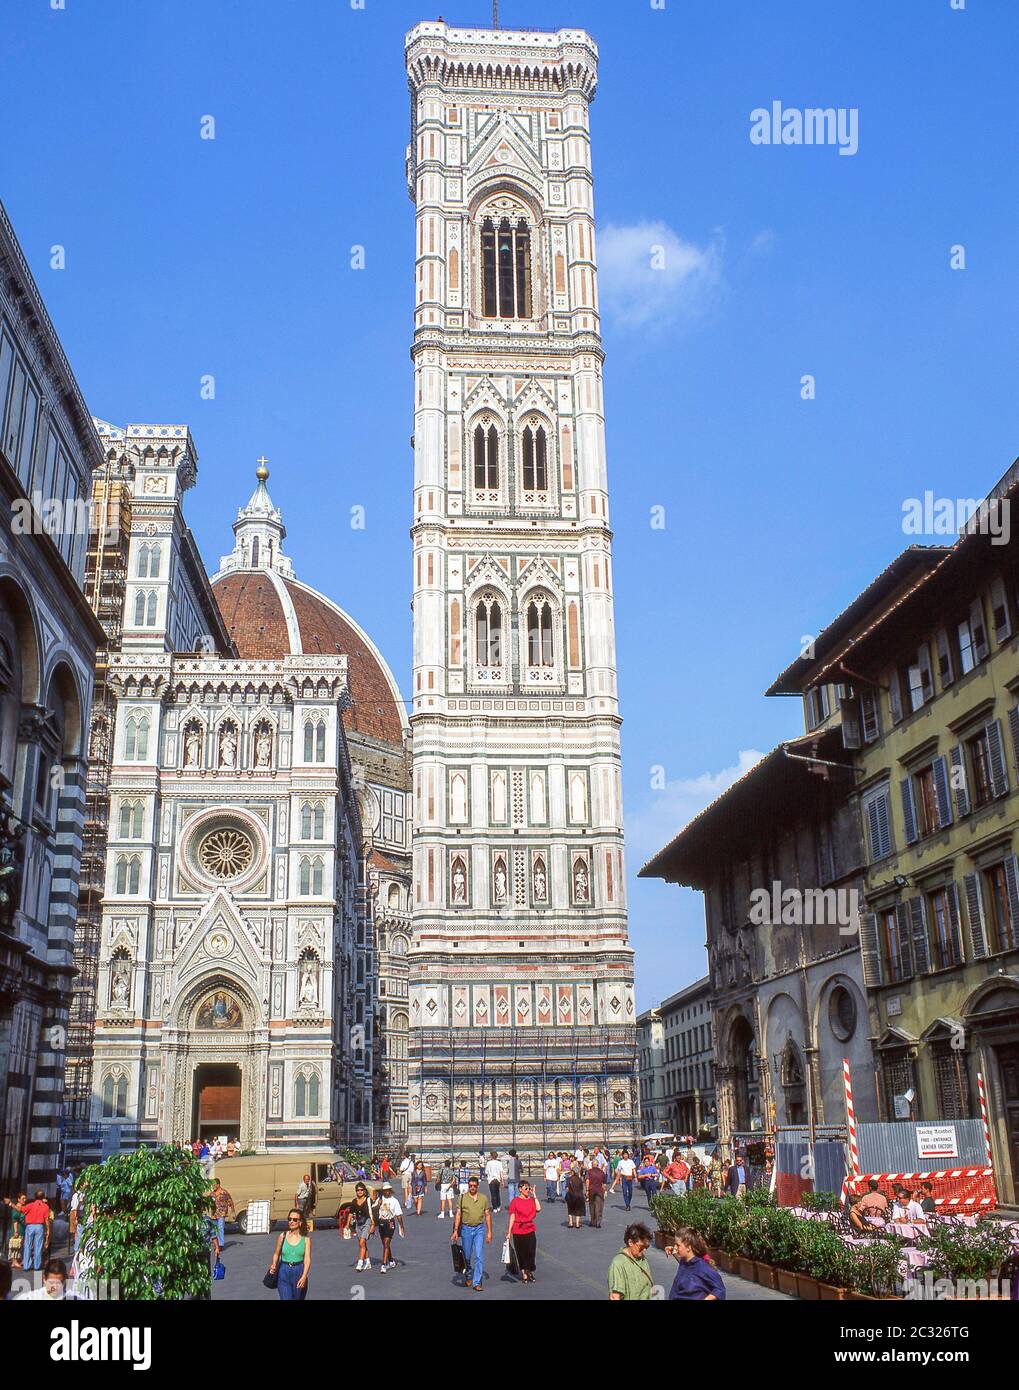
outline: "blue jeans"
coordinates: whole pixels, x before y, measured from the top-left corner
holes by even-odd
[[[633,1192],[633,1179],[624,1177],[620,1178],[625,1209],[630,1211]]]
[[[476,1286],[483,1285],[484,1271],[483,1267],[486,1226],[482,1223],[474,1226],[461,1225],[460,1234],[467,1268],[466,1272],[469,1282]]]
[[[518,1182],[514,1180],[508,1180],[508,1201],[513,1201],[518,1194]]]
[[[546,1179],[546,1200],[551,1203],[556,1200],[557,1190],[556,1182],[553,1180]]]
[[[29,1270],[41,1270],[45,1226],[41,1224],[26,1224],[24,1239],[24,1269]]]
[[[306,1298],[307,1287],[300,1289],[296,1286],[303,1273],[304,1265],[303,1260],[295,1263],[288,1263],[281,1260],[278,1269],[278,1294],[280,1299],[286,1301],[302,1301]]]

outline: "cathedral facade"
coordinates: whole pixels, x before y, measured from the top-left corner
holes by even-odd
[[[234,522],[235,545],[210,581],[184,519],[181,499],[198,474],[194,445],[185,426],[100,426],[107,466],[132,493],[123,626],[108,672],[115,699],[108,782],[109,808],[92,1067],[92,1125],[123,1145],[221,1135],[254,1149],[366,1144],[387,1128],[399,1097],[388,1084],[375,999],[379,968],[373,910],[380,895],[396,917],[407,907],[404,716],[395,680],[369,639],[341,609],[297,580],[283,545],[286,530],[266,488],[268,470],[260,463],[255,491]]]
[[[407,35],[406,60],[412,98],[409,191],[416,208],[416,294],[414,336],[413,690],[414,855],[410,995],[411,1048],[410,1137],[425,1152],[493,1144],[531,1150],[595,1139],[630,1140],[637,1122],[632,954],[627,935],[611,557],[589,125],[597,68],[597,48],[585,32],[524,33],[454,28],[440,22],[420,24]]]

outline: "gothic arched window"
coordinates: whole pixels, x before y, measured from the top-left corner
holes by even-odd
[[[145,609],[146,595],[144,591],[140,591],[136,594],[134,614],[134,626],[142,626],[145,622]]]
[[[325,762],[326,730],[325,722],[321,720],[315,721],[308,720],[304,727],[304,761],[309,762]]]
[[[107,1075],[103,1083],[102,1102],[102,1112],[103,1118],[125,1118],[127,1111],[127,1079],[125,1075]]]
[[[128,802],[121,803],[120,814],[120,838],[140,838],[143,831],[143,806],[141,802]]]
[[[539,597],[528,604],[527,613],[528,666],[533,667],[550,667],[554,665],[553,654],[552,610],[548,601]]]
[[[131,715],[126,719],[124,756],[126,761],[141,761],[146,758],[149,727],[148,717]]]
[[[497,226],[490,216],[481,223],[482,311],[485,318],[531,318],[531,266],[530,229],[525,219],[521,218],[514,225],[508,217],[501,218]]]
[[[260,546],[259,537],[255,536],[252,543],[251,558],[251,564],[252,568],[257,568],[259,561],[259,554]]]
[[[495,425],[491,424],[487,429],[479,423],[474,432],[474,485],[476,489],[486,489],[493,490],[499,488],[499,438]]]
[[[475,618],[476,660],[479,666],[498,666],[502,664],[502,650],[503,630],[501,606],[494,596],[487,595],[482,597],[477,606]]]
[[[157,595],[155,591],[150,591],[148,595],[146,611],[146,625],[153,626],[156,624],[157,616]]]
[[[547,436],[544,427],[540,425],[534,428],[529,424],[524,430],[522,440],[523,486],[525,491],[546,491],[548,487],[547,448]]]

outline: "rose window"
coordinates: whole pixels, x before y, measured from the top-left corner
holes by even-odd
[[[222,880],[232,879],[242,874],[251,866],[254,856],[254,847],[250,838],[243,832],[234,828],[222,828],[205,835],[198,848],[198,860],[203,869],[212,877]]]

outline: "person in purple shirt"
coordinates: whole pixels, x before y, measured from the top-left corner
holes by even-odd
[[[701,1236],[691,1228],[685,1226],[675,1233],[672,1245],[666,1248],[665,1254],[676,1257],[678,1268],[668,1298],[669,1300],[704,1301],[724,1301],[726,1297],[725,1286],[717,1270],[707,1258],[707,1248]]]

